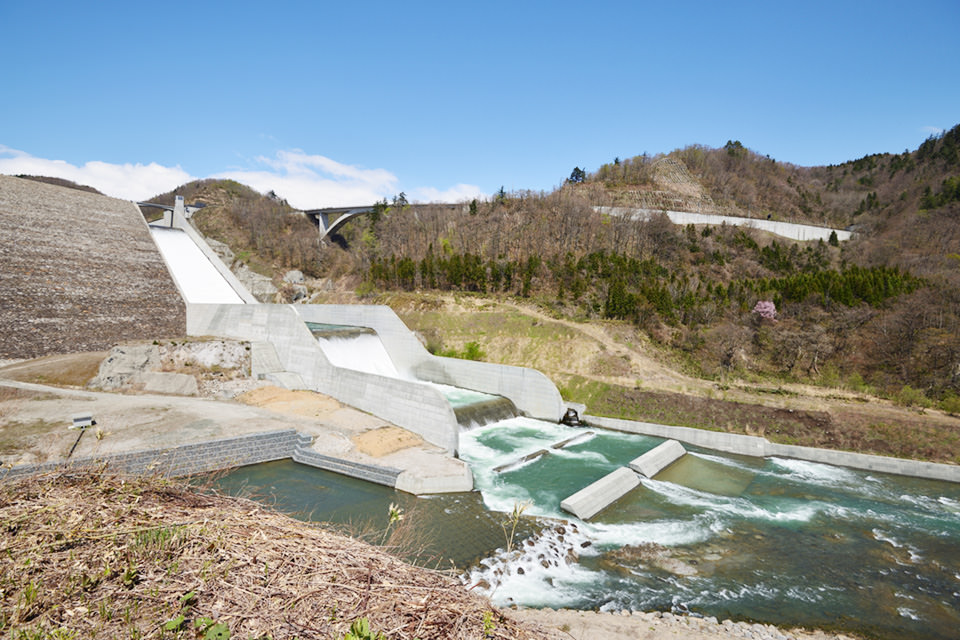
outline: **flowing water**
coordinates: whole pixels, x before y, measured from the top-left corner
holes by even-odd
[[[559,510],[561,500],[660,443],[661,439],[588,428],[572,428],[527,418],[513,418],[460,431],[460,456],[471,464],[478,492],[417,499],[390,490],[290,463],[274,463],[238,470],[220,482],[245,483],[275,497],[278,507],[326,521],[385,520],[389,502],[399,501],[413,516],[430,559],[445,566],[451,561],[464,572],[465,580],[500,604],[601,609],[679,610],[717,617],[853,631],[881,638],[960,638],[960,485],[870,473],[784,458],[757,459],[696,450],[584,523]],[[341,365],[380,373],[389,359],[377,336],[358,336],[334,345],[331,360]],[[518,504],[525,508],[514,550],[506,551],[508,535],[501,525]],[[443,392],[461,409],[492,397],[447,387]]]
[[[579,523],[579,533],[560,542],[548,537],[537,541],[524,556],[497,554],[470,570],[470,581],[490,585],[486,590],[496,602],[538,606],[616,609],[675,609],[731,618],[856,630],[884,637],[957,638],[960,620],[960,485],[867,473],[792,459],[723,456],[696,450],[586,523]],[[660,443],[659,439],[594,430],[595,435],[511,468],[508,463],[579,430],[520,418],[461,434],[461,457],[469,461],[487,507],[505,512],[523,502],[532,516],[573,519],[558,508],[561,500]],[[572,549],[579,557],[575,563],[565,561]],[[506,464],[509,471],[495,472]]]

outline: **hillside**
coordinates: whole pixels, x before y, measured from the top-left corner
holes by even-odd
[[[832,167],[799,167],[763,156],[734,141],[717,150],[695,145],[659,156],[617,160],[591,173],[576,170],[562,187],[550,193],[501,191],[492,198],[452,207],[407,204],[400,198],[380,203],[375,214],[354,219],[322,247],[317,245],[315,228],[277,199],[252,193],[236,183],[195,183],[180,190],[189,202],[195,195],[211,205],[198,214],[198,226],[268,274],[298,267],[311,277],[316,300],[329,299],[338,286],[356,289],[360,295],[391,291],[452,292],[534,303],[549,314],[580,321],[609,320],[636,328],[690,375],[716,381],[760,379],[782,384],[798,382],[847,387],[856,391],[886,395],[904,404],[960,411],[960,160],[960,126],[910,151],[872,155]],[[796,243],[743,227],[677,227],[658,214],[642,221],[604,215],[594,208],[606,205],[722,213],[853,228],[856,238],[847,242]]]

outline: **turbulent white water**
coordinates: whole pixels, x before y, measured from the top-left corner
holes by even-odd
[[[344,338],[336,337],[324,337],[318,338],[318,342],[329,361],[335,366],[387,377],[409,379],[401,374],[388,354],[380,338],[374,334],[359,334]]]

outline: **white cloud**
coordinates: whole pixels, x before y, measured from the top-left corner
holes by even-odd
[[[325,156],[308,154],[298,149],[277,151],[274,157],[257,157],[253,168],[227,170],[206,177],[233,179],[264,193],[272,190],[296,208],[307,209],[337,206],[369,205],[383,198],[390,199],[400,191],[396,175],[386,169],[370,169],[341,163]],[[80,184],[92,186],[110,196],[131,200],[144,200],[196,179],[180,167],[165,167],[156,163],[144,164],[113,164],[93,160],[78,167],[61,160],[52,160],[34,157],[28,153],[0,145],[0,173],[36,175],[64,178]],[[459,202],[486,197],[478,186],[466,184],[458,184],[443,190],[432,187],[413,188],[406,196],[413,202]]]
[[[287,200],[292,206],[302,209],[309,209],[335,206],[368,205],[397,193],[397,176],[384,169],[368,169],[340,163],[324,156],[307,154],[300,150],[279,150],[274,158],[260,156],[256,160],[267,168],[259,170],[229,170],[210,176],[214,178],[231,178],[264,193],[271,190]]]
[[[422,187],[413,189],[411,193],[407,196],[412,202],[431,203],[455,203],[470,200],[475,198],[482,199],[487,196],[478,186],[460,183],[442,191],[433,187]]]
[[[194,179],[180,167],[165,167],[156,163],[144,164],[114,164],[98,161],[90,161],[80,167],[61,160],[52,160],[34,157],[25,152],[0,145],[0,173],[11,175],[22,174],[63,178],[84,185],[91,186],[110,196],[130,200],[142,200],[170,190]]]
[[[924,132],[931,135],[938,136],[944,133],[944,129],[934,126],[925,126],[920,129]]]

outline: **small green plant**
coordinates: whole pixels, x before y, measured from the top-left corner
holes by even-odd
[[[485,354],[476,341],[471,341],[466,344],[462,353],[462,359],[477,361],[484,358]]]
[[[483,617],[483,632],[485,638],[490,638],[495,630],[496,626],[493,620],[493,613],[490,611],[485,611]]]
[[[229,640],[230,636],[230,631],[228,626],[224,623],[220,623],[208,617],[199,617],[194,622],[194,627],[202,636],[203,640]]]
[[[895,404],[905,407],[909,407],[918,406],[922,408],[929,408],[932,404],[930,400],[925,395],[922,390],[914,389],[909,385],[905,385],[896,395],[893,400]]]
[[[344,635],[343,640],[385,640],[385,636],[380,632],[375,633],[370,628],[369,622],[367,618],[360,618],[352,623],[349,631]]]
[[[139,572],[137,566],[129,566],[124,572],[121,577],[122,582],[125,587],[131,588],[137,584],[140,580]]]

